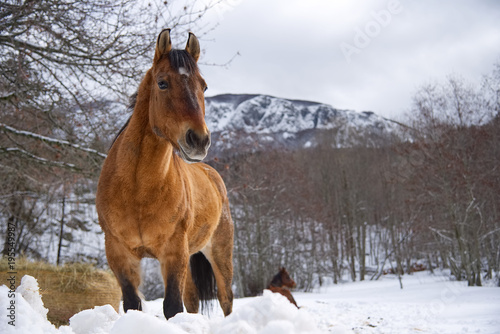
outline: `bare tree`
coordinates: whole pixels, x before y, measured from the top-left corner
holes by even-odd
[[[422,164],[415,170],[416,186],[414,190],[423,209],[420,216],[424,223],[441,240],[441,254],[447,258],[442,261],[448,264],[457,279],[465,279],[472,285],[480,285],[485,260],[494,258],[498,250],[490,249],[493,253],[489,253],[484,247],[486,241],[494,234],[498,239],[498,220],[495,208],[500,199],[493,189],[499,177],[498,163],[498,113],[495,109],[496,102],[483,95],[484,91],[466,85],[463,80],[451,77],[445,84],[424,87],[416,96],[414,106],[413,125],[416,144],[413,148],[419,152],[423,158]]]

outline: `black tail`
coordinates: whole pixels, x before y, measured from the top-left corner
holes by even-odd
[[[194,283],[197,288],[199,297],[201,302],[201,308],[203,314],[206,309],[208,313],[213,305],[213,300],[217,297],[216,282],[214,274],[211,265],[204,255],[200,252],[193,254],[190,258],[190,264],[192,276]]]

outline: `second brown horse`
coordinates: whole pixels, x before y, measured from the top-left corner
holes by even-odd
[[[198,69],[197,62],[200,55],[200,47],[197,38],[191,33],[184,51],[172,49],[170,30],[166,28],[158,37],[152,67],[146,74],[139,87],[135,102],[132,116],[113,144],[104,163],[99,181],[96,202],[100,224],[105,234],[105,245],[108,262],[122,289],[124,310],[141,309],[141,302],[137,290],[140,283],[140,261],[144,256],[159,259],[165,286],[164,314],[167,319],[183,311],[183,302],[188,312],[198,312],[200,298],[211,296],[215,287],[209,280],[215,277],[219,302],[225,315],[231,314],[233,297],[231,287],[233,270],[232,265],[233,228],[225,186],[219,174],[209,166],[199,162],[206,156],[210,141],[210,134],[205,123],[204,91],[207,86]],[[208,273],[199,272],[201,267],[209,269]]]
[[[295,288],[296,284],[294,280],[289,276],[289,274],[283,266],[279,271],[273,278],[267,288],[268,289],[275,293],[279,293],[286,297],[289,301],[297,307],[298,306],[289,289]]]

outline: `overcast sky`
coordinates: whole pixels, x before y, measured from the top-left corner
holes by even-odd
[[[235,54],[240,53],[227,67],[200,65],[209,86],[208,96],[224,93],[249,93],[266,94],[291,99],[311,100],[328,104],[338,108],[375,112],[386,117],[397,118],[411,106],[411,99],[418,87],[430,82],[444,80],[448,74],[457,74],[472,82],[479,82],[483,75],[491,73],[494,63],[500,62],[500,0],[443,0],[439,1],[419,0],[229,0],[212,11],[208,19],[218,21],[218,26],[201,40],[204,53],[200,62],[223,64]]]

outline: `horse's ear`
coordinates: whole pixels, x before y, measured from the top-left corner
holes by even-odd
[[[189,35],[185,50],[193,57],[196,62],[197,62],[200,56],[200,46],[199,42],[197,38],[194,34],[190,32]]]
[[[170,52],[172,48],[172,45],[170,35],[170,29],[164,29],[159,35],[157,41],[154,62],[157,62],[162,56],[162,55],[166,54]]]

